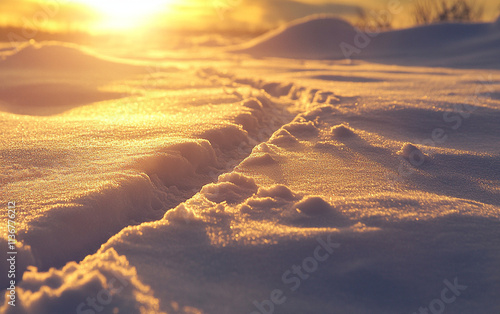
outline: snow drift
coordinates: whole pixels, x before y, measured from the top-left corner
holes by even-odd
[[[112,82],[144,74],[148,72],[145,66],[141,66],[140,63],[108,57],[78,45],[56,42],[41,42],[43,43],[26,44],[17,49],[0,56],[0,68],[4,74],[0,78],[2,85],[0,89],[0,107],[3,111],[7,111],[19,114],[42,115],[54,115],[71,109],[75,107],[92,103],[118,99],[130,96],[130,91],[105,90],[104,87]]]
[[[500,67],[500,61],[495,56],[500,55],[500,31],[498,27],[498,22],[492,23],[465,24],[461,23],[446,23],[382,32],[373,32],[356,29],[346,21],[333,17],[321,15],[297,20],[279,29],[264,35],[232,51],[259,57],[275,57],[301,59],[358,59],[383,63],[436,66],[471,67]]]
[[[7,307],[8,293],[0,302],[1,312],[42,313],[74,313],[80,311],[108,313],[323,313],[396,314],[422,311],[458,313],[498,313],[500,220],[500,156],[497,144],[500,140],[500,74],[495,71],[421,68],[359,63],[254,59],[220,60],[213,56],[213,69],[197,69],[203,62],[182,60],[185,71],[156,73],[148,89],[142,85],[144,77],[120,79],[114,87],[134,88],[141,95],[118,101],[90,104],[53,116],[43,117],[0,112],[4,135],[0,144],[2,197],[20,200],[18,263],[17,308]],[[16,85],[32,79],[32,71],[20,64],[0,74],[5,83],[18,74]],[[40,70],[39,81],[66,72]],[[490,24],[471,26],[475,33],[492,32]],[[329,25],[349,29],[348,25],[335,21],[324,21]],[[471,47],[489,39],[469,39]]]
[[[18,70],[27,68],[31,70],[42,69],[53,71],[62,71],[91,72],[95,77],[130,73],[145,73],[145,68],[139,63],[131,64],[131,61],[127,61],[102,55],[80,45],[58,42],[43,42],[24,45],[8,54],[4,54],[0,63],[0,68]]]

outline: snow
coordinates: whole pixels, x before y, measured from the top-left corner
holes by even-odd
[[[413,166],[419,166],[423,164],[428,157],[423,153],[422,153],[420,149],[414,145],[410,143],[405,143],[401,148],[401,150],[397,153],[399,154],[409,161]]]
[[[373,62],[392,64],[431,66],[500,68],[497,56],[500,52],[500,33],[498,29],[498,21],[494,23],[469,24],[457,23],[445,23],[384,32],[363,30],[355,28],[347,22],[335,17],[322,15],[308,17],[294,21],[278,30],[264,35],[230,51],[247,53],[257,57],[275,57],[299,59],[340,59],[367,60]]]
[[[438,312],[441,303],[447,313],[496,313],[500,305],[496,294],[499,289],[500,183],[500,115],[498,58],[497,24],[444,24],[381,33],[351,62],[342,61],[337,47],[357,34],[347,22],[325,16],[299,20],[248,45],[244,51],[252,55],[215,54],[207,67],[207,56],[173,54],[155,65],[146,60],[115,59],[81,47],[60,43],[42,43],[3,53],[4,60],[0,61],[2,139],[0,143],[1,198],[17,200],[18,253],[17,306],[9,307],[7,291],[0,312],[5,313],[325,313],[418,313],[422,307]],[[445,296],[454,297],[452,303],[440,300],[446,287]],[[7,239],[1,238],[0,247],[6,252]],[[1,260],[1,269],[7,269],[7,260]]]
[[[342,54],[339,53],[338,48],[342,42],[351,40],[356,34],[353,26],[347,22],[337,18],[325,16],[318,16],[313,18],[306,18],[295,21],[275,31],[258,38],[251,42],[246,44],[244,48],[239,51],[251,54],[257,56],[267,56],[291,58],[308,58],[312,59],[333,58],[341,58]]]
[[[355,134],[354,130],[343,124],[341,124],[339,125],[333,126],[330,131],[333,137],[339,138],[343,138],[348,137],[356,135]]]
[[[28,44],[20,47],[9,54],[3,57],[2,67],[5,69],[14,68],[47,69],[51,71],[62,71],[66,72],[70,70],[82,72],[91,72],[95,76],[105,76],[109,75],[111,71],[116,72],[144,72],[144,67],[137,67],[136,64],[122,64],[119,59],[98,54],[86,48],[74,44],[55,42],[44,42],[43,44],[37,43]],[[114,76],[119,73],[113,73]]]
[[[61,313],[74,310],[78,312],[93,311],[92,304],[96,304],[94,309],[104,309],[103,305],[111,308],[115,311],[126,312],[139,312],[160,313],[158,299],[154,298],[151,289],[137,280],[135,268],[130,266],[126,259],[122,256],[118,256],[115,251],[111,250],[98,257],[90,256],[79,264],[73,262],[66,265],[60,270],[52,269],[46,273],[37,273],[35,268],[27,272],[23,279],[25,286],[21,289],[19,294],[21,303],[19,307],[8,307],[4,309],[4,313]],[[74,309],[71,307],[77,299],[82,301]],[[42,290],[38,288],[48,282]]]
[[[237,173],[230,173],[228,174],[224,174],[220,176],[217,183],[209,184],[203,187],[201,191],[205,196],[209,200],[216,203],[220,203],[225,202],[231,204],[238,203],[256,193],[258,188],[253,179],[244,176]]]

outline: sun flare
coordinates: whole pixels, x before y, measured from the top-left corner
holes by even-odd
[[[101,26],[113,29],[123,29],[132,28],[143,25],[150,21],[151,18],[157,14],[167,12],[171,6],[173,4],[179,0],[109,0],[105,1],[99,0],[76,0],[78,2],[88,6],[102,15],[103,19]]]

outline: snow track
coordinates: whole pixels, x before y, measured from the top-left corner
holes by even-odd
[[[293,114],[288,111],[292,102],[278,99],[256,88],[245,89],[245,95],[239,94],[235,88],[230,92],[225,84],[201,77],[199,85],[212,86],[218,90],[209,94],[205,101],[201,98],[196,101],[196,107],[210,107],[213,99],[219,102],[226,97],[230,112],[228,119],[206,128],[194,129],[191,136],[174,136],[162,144],[150,143],[152,148],[142,152],[127,152],[127,156],[118,162],[119,168],[109,169],[109,173],[99,172],[99,165],[89,166],[97,171],[88,180],[105,180],[97,188],[89,187],[88,192],[81,193],[69,197],[68,201],[52,201],[44,199],[42,215],[25,218],[26,228],[19,228],[20,250],[24,257],[17,267],[20,275],[29,264],[44,270],[65,265],[68,261],[77,261],[94,252],[111,236],[127,226],[160,219],[165,212],[190,198],[206,184],[215,181],[220,174],[229,172],[251,153],[254,146],[266,140],[283,124],[293,119]],[[50,46],[46,49],[22,51],[12,62],[25,58],[33,58],[33,54],[54,54],[58,46]],[[70,158],[81,158],[80,152],[67,151],[65,158],[69,169],[79,162],[74,159],[69,163]],[[33,200],[22,201],[26,212],[32,211],[39,205]],[[176,87],[175,94],[197,94],[195,89]],[[31,154],[35,160],[43,160],[40,150],[35,147]],[[63,47],[64,51],[69,50],[75,59],[83,58],[73,48]],[[19,162],[26,157],[26,148],[19,148]],[[48,193],[56,198],[63,184],[52,192],[49,187]],[[11,150],[2,154],[4,159],[12,158]],[[23,178],[16,178],[21,182],[32,177],[28,174]],[[90,158],[99,164],[99,155]],[[84,109],[76,108],[69,112],[77,112]],[[116,136],[112,134],[109,139],[114,142]],[[7,242],[1,239],[2,248]],[[162,82],[155,81],[155,88]],[[30,120],[28,115],[20,119]],[[67,180],[79,180],[68,176]],[[130,134],[119,136],[126,139]]]
[[[455,302],[444,305],[449,313],[493,313],[498,309],[499,219],[500,155],[498,151],[500,106],[496,92],[500,87],[500,74],[493,72],[382,66],[362,63],[245,59],[204,68],[194,61],[182,69],[166,64],[149,80],[142,73],[109,81],[101,88],[125,93],[122,99],[76,107],[46,117],[0,114],[12,137],[31,132],[21,145],[0,151],[4,160],[13,160],[6,186],[24,201],[25,216],[19,216],[25,247],[19,252],[26,264],[40,266],[27,270],[18,286],[18,307],[14,310],[4,305],[2,313],[66,313],[93,310],[88,300],[98,300],[103,313],[252,313],[272,306],[274,313],[412,313],[429,304],[439,305],[440,291],[455,282]],[[22,198],[28,188],[35,191],[33,199]],[[32,168],[19,172],[23,164]],[[110,300],[101,298],[109,292]]]

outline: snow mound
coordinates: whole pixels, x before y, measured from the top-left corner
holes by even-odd
[[[304,18],[293,22],[284,27],[270,33],[249,43],[248,46],[238,51],[261,57],[268,56],[290,58],[304,58],[319,59],[335,57],[340,58],[342,57],[338,50],[339,45],[344,41],[354,37],[355,33],[354,27],[344,20],[324,15]]]
[[[95,74],[107,76],[111,74],[117,75],[109,71],[113,71],[122,73],[127,72],[145,72],[144,68],[129,64],[121,63],[120,60],[100,55],[90,50],[78,45],[58,42],[44,42],[25,46],[4,58],[4,60],[0,61],[0,66],[6,68],[27,69],[42,69],[56,71],[64,71],[71,70],[81,72],[91,72]]]
[[[313,196],[309,195],[294,204],[293,208],[299,213],[310,217],[314,217],[318,216],[323,217],[328,215],[329,217],[330,226],[341,227],[345,226],[349,224],[349,219],[346,217],[336,208],[319,196]]]
[[[162,313],[159,308],[159,300],[154,297],[150,288],[138,280],[135,267],[130,266],[126,258],[117,254],[115,250],[111,249],[101,254],[91,255],[80,263],[71,262],[67,264],[60,270],[52,268],[47,272],[39,273],[35,267],[24,273],[23,280],[17,288],[17,300],[15,308],[5,303],[0,310],[4,313],[26,314],[31,313],[47,314],[52,313],[95,313],[93,309],[105,313]]]
[[[277,145],[285,146],[288,145],[292,145],[298,143],[298,142],[297,138],[292,135],[289,131],[283,128],[280,129],[280,130],[274,133],[270,139],[270,143]]]
[[[295,209],[300,213],[307,215],[313,216],[320,215],[324,215],[334,210],[331,205],[320,197],[318,196],[307,196],[295,205]]]
[[[398,152],[398,154],[406,159],[414,166],[421,166],[429,157],[425,154],[416,146],[410,143],[405,143]]]
[[[284,200],[291,201],[297,198],[297,195],[288,188],[287,186],[283,185],[274,185],[268,188],[260,187],[256,196],[263,197],[280,198]]]
[[[275,57],[301,59],[356,59],[393,64],[484,68],[491,67],[500,68],[500,61],[492,56],[500,54],[500,34],[498,30],[498,21],[494,23],[443,23],[398,30],[374,33],[361,30],[355,28],[347,22],[334,17],[322,15],[316,15],[294,21],[283,27],[257,38],[243,46],[231,49],[232,52],[243,53],[258,57]]]
[[[130,95],[130,91],[107,90],[106,85],[110,82],[147,73],[146,67],[121,59],[115,59],[98,54],[78,45],[54,42],[45,42],[40,44],[24,45],[19,49],[0,56],[0,67],[7,73],[16,73],[16,75],[8,77],[8,84],[0,90],[0,103],[2,110],[23,115],[49,115],[58,114],[78,106],[104,101],[119,99]],[[30,78],[23,80],[24,75]]]
[[[330,131],[334,138],[344,138],[353,136],[355,134],[353,130],[350,127],[343,124],[342,124],[340,125],[339,125],[332,127]]]

